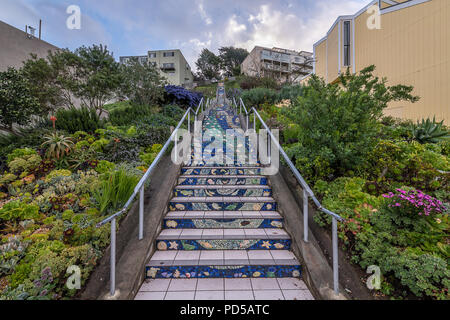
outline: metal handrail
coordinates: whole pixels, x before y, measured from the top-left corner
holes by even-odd
[[[271,139],[279,150],[291,170],[303,189],[303,207],[304,229],[304,241],[309,243],[308,236],[309,229],[308,212],[309,211],[308,204],[309,204],[308,199],[310,197],[316,205],[320,211],[324,212],[332,217],[332,230],[333,264],[333,284],[335,293],[339,295],[339,275],[338,252],[338,246],[337,223],[340,222],[345,221],[345,219],[333,212],[323,207],[314,194],[314,193],[295,166],[289,158],[284,150],[261,117],[256,109],[253,106],[252,111],[254,112],[255,120],[254,126],[256,130],[256,116],[267,131]]]
[[[246,128],[248,131],[249,127],[249,112],[248,112],[246,107],[241,97],[240,100],[240,114],[242,114],[242,109],[243,107],[246,115]],[[256,130],[256,126],[254,129]],[[237,105],[236,106],[237,108]],[[256,124],[256,121],[255,122]]]
[[[110,249],[111,253],[110,262],[110,295],[114,296],[116,290],[115,287],[116,241],[116,219],[127,211],[133,202],[138,193],[140,194],[139,201],[139,240],[143,240],[144,222],[144,197],[145,185],[150,175],[161,159],[169,147],[173,140],[175,144],[175,148],[177,148],[177,142],[178,138],[176,136],[178,131],[188,117],[188,130],[190,133],[190,119],[191,111],[196,117],[204,100],[202,99],[195,113],[191,107],[186,112],[157,156],[144,175],[138,183],[135,188],[132,195],[121,210],[105,219],[96,225],[97,228],[101,227],[110,222],[111,224],[111,241]]]

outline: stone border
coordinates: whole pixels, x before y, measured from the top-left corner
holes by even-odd
[[[155,250],[155,241],[162,228],[162,222],[165,214],[182,166],[173,164],[169,153],[163,157],[150,176],[150,185],[145,189],[144,212],[144,237],[143,241],[138,241],[139,211],[139,205],[137,200],[132,206],[128,214],[119,224],[119,229],[117,233],[116,256],[116,294],[113,298],[109,296],[110,260],[110,247],[107,248],[104,255],[90,277],[85,287],[77,298],[84,300],[133,300],[145,278],[145,266]]]

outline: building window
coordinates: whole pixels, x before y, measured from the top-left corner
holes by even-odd
[[[151,52],[153,53],[149,53],[149,57],[152,58],[156,58],[156,52]]]
[[[174,57],[174,52],[164,52],[163,56],[166,57]]]
[[[164,63],[163,66],[164,69],[173,69],[175,68],[175,64],[173,63]]]
[[[348,67],[349,65],[350,67],[350,39],[351,35],[350,28],[350,21],[344,21],[344,66]]]

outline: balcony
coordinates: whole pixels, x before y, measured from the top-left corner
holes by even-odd
[[[175,68],[175,64],[163,64],[160,69],[163,71],[173,71],[177,70]]]
[[[287,66],[274,65],[269,63],[264,63],[263,66],[263,68],[268,70],[275,71],[284,72],[289,73],[290,71],[289,67]]]

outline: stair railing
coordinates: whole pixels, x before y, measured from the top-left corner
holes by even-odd
[[[188,109],[157,156],[151,165],[136,186],[133,193],[121,210],[105,219],[96,225],[97,228],[101,227],[111,222],[110,249],[110,295],[114,297],[116,290],[116,225],[117,219],[128,211],[135,198],[139,193],[139,240],[142,240],[144,236],[144,203],[145,185],[153,171],[170,146],[173,140],[175,146],[175,150],[177,150],[178,136],[178,131],[187,118],[189,133],[191,128],[190,119],[191,112],[195,115],[195,120],[204,102],[203,97],[195,113],[192,108],[188,108]]]
[[[243,109],[244,110],[246,117],[246,128],[248,131],[249,127],[249,114],[250,114],[247,109],[241,97],[240,100],[239,114],[242,114]],[[237,109],[237,105],[235,101],[234,102]],[[256,126],[254,129],[256,130]],[[256,121],[255,122],[256,124]]]
[[[254,127],[256,131],[256,120],[257,118],[268,133],[270,137],[268,140],[270,147],[270,140],[273,141],[291,170],[303,189],[303,207],[304,229],[304,239],[305,243],[309,243],[308,234],[309,233],[308,210],[309,199],[310,197],[319,210],[331,216],[332,218],[332,252],[333,260],[332,258],[333,270],[333,285],[335,294],[339,295],[339,273],[338,250],[338,222],[343,222],[345,219],[333,212],[323,207],[316,197],[311,189],[295,166],[287,155],[284,150],[261,117],[256,109],[252,108],[254,115]],[[246,112],[245,106],[244,109]]]

